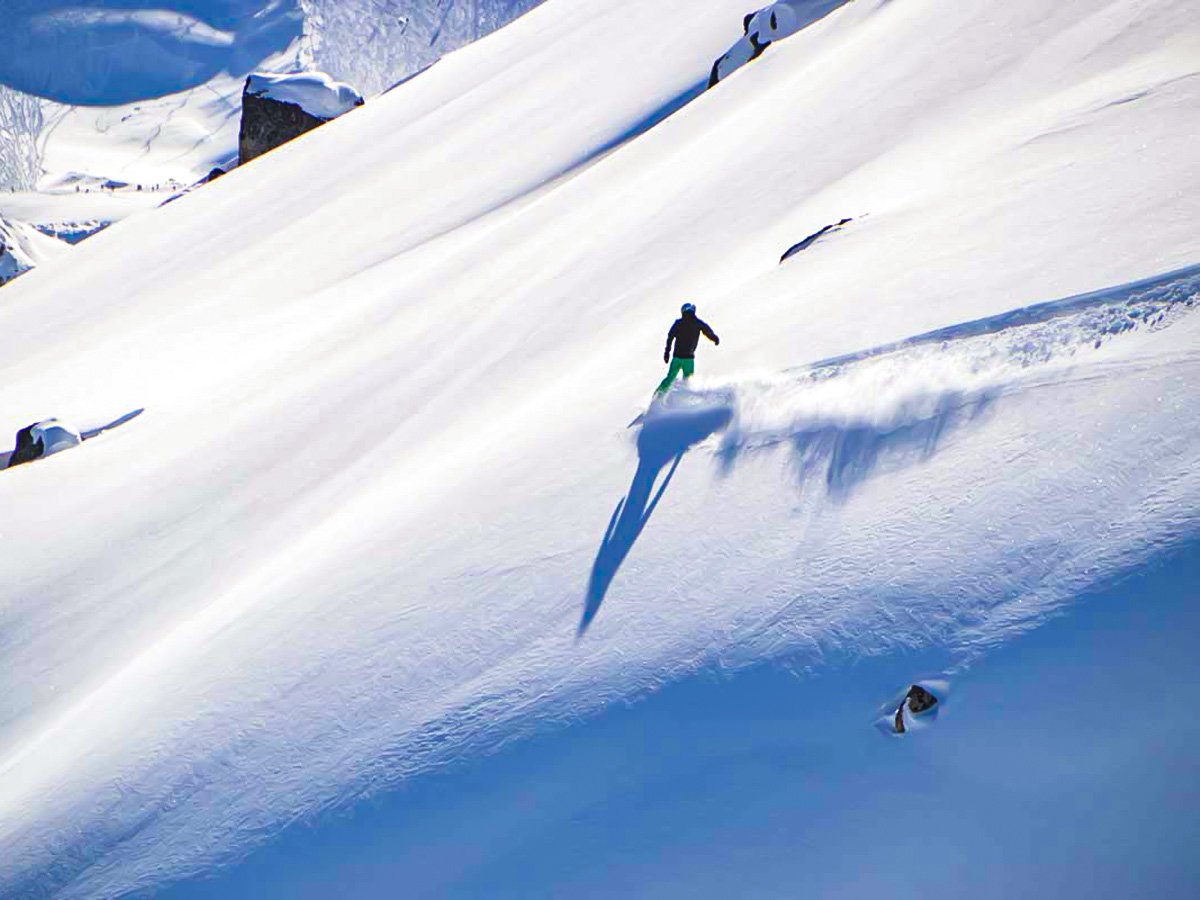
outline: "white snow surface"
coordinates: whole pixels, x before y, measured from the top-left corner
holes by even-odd
[[[351,85],[335,81],[326,74],[318,72],[306,72],[275,75],[270,73],[253,73],[247,78],[246,89],[249,94],[299,106],[313,116],[328,119],[336,117],[363,103],[363,96]]]
[[[1083,589],[1152,560],[1195,535],[1200,494],[1200,173],[1194,146],[1200,111],[1200,34],[1191,0],[1097,3],[1092,0],[854,0],[796,33],[713,90],[695,96],[747,10],[734,0],[553,0],[376,101],[162,209],[109,228],[74,250],[71,265],[38,268],[0,295],[0,435],[52,414],[89,428],[144,406],[146,413],[73,451],[0,473],[0,655],[0,894],[98,898],[157,888],[245,853],[292,821],[480,758],[548,728],[585,729],[598,712],[710,667],[733,670],[776,659],[830,675],[835,659],[944,647],[958,672],[1065,609]],[[685,298],[723,337],[700,349],[697,378],[639,428],[625,429],[661,376],[661,340]],[[846,215],[855,221],[779,266],[782,251]]]

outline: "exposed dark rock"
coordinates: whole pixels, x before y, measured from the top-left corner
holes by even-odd
[[[763,41],[758,33],[748,35],[750,41],[753,48],[752,60],[756,59],[763,54],[772,42],[769,40]]]
[[[243,164],[323,124],[329,120],[308,113],[297,104],[278,101],[274,99],[256,95],[244,89],[241,121],[239,135],[239,162]]]
[[[720,66],[725,57],[719,57],[713,64],[710,70],[710,75],[706,86],[711,89],[713,87],[720,81]]]
[[[243,91],[243,103],[239,139],[240,162],[244,163],[323,124],[363,104],[363,97],[353,86],[333,79],[321,72],[299,72],[288,74],[252,73],[247,77]]]
[[[82,437],[76,429],[58,419],[49,419],[24,427],[17,432],[15,449],[9,456],[7,463],[8,468],[40,458],[77,445],[82,442]]]
[[[904,712],[906,705],[910,713],[915,716],[933,709],[938,703],[937,697],[925,688],[914,684],[910,688],[904,699],[896,711],[894,719],[894,727],[897,734],[904,734],[906,730],[904,722]]]
[[[844,218],[837,223],[826,226],[797,243],[793,245],[784,253],[780,259],[780,263],[784,262],[792,256],[808,248],[820,238],[830,232],[839,229],[849,222],[853,221],[852,218]]]
[[[7,467],[11,467],[31,461],[40,457],[44,451],[44,444],[40,437],[35,440],[32,433],[35,426],[31,425],[21,429],[17,432],[15,449],[9,457]]]
[[[914,714],[919,714],[933,708],[938,702],[937,697],[931,692],[919,685],[912,685],[906,699],[910,710]]]

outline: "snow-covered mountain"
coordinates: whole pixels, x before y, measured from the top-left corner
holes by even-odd
[[[538,0],[169,0],[156,4],[111,0],[6,0],[5,27],[0,33],[0,84],[69,105],[114,106],[147,100],[200,87],[223,73],[242,77],[268,60],[286,56],[354,83],[370,95],[432,63],[441,55],[502,26],[537,4]]]
[[[22,192],[0,196],[0,214],[47,232],[86,236],[111,223],[158,204],[211,171],[236,165],[241,92],[247,72],[330,71],[372,95],[428,67],[444,54],[498,28],[535,6],[541,0],[178,0],[152,8],[124,0],[85,0],[77,3],[10,0],[0,6],[0,189]],[[131,189],[115,199],[102,197],[105,186]]]
[[[36,266],[68,249],[68,245],[63,241],[43,234],[30,226],[17,222],[12,222],[0,215],[0,286]]]
[[[1191,1],[857,0],[838,6],[704,92],[713,62],[738,40],[746,7],[731,0],[551,0],[396,89],[155,212],[129,218],[7,286],[0,301],[0,434],[55,415],[84,431],[146,411],[75,449],[0,472],[0,894],[7,897],[370,897],[1187,896],[1197,881],[1193,701],[1200,517],[1200,170],[1195,161],[1200,33]],[[721,337],[699,349],[697,377],[632,426],[662,375],[663,337],[686,299]],[[893,739],[877,734],[904,687],[920,680],[943,693],[937,722]],[[780,264],[784,251],[849,218]]]
[[[538,4],[539,0],[176,0],[151,7],[125,0],[89,0],[45,3],[40,0],[7,0],[0,37],[0,188],[54,191],[78,173],[149,187],[172,181],[189,184],[215,167],[234,163],[242,82],[249,71],[324,71],[372,96],[425,68],[447,53],[495,30]]]

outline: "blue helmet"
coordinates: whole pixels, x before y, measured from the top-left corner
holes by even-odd
[[[694,315],[696,312],[696,307],[692,302],[687,302],[682,305],[681,309],[681,313],[685,315],[689,314]]]

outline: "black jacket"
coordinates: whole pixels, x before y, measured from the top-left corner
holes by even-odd
[[[719,338],[708,325],[693,314],[685,314],[674,322],[667,336],[666,353],[670,354],[672,342],[674,342],[674,357],[682,359],[693,359],[701,332],[715,344],[719,344]]]

